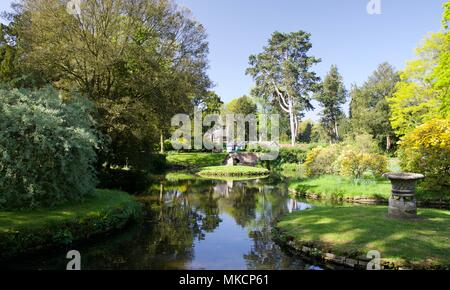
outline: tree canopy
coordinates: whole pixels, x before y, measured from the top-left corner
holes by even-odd
[[[390,120],[392,126],[397,134],[401,136],[427,121],[441,114],[442,100],[443,90],[449,89],[436,87],[436,78],[432,75],[438,64],[441,53],[445,52],[444,39],[444,34],[440,32],[429,35],[417,50],[417,59],[408,62],[405,69],[399,73],[401,81],[397,84],[395,93],[388,100],[392,113]]]
[[[327,130],[329,132],[330,138],[336,142],[339,141],[338,121],[345,115],[342,109],[342,105],[346,102],[347,95],[342,76],[339,74],[337,66],[333,65],[323,81],[320,91],[316,96],[316,100],[322,105],[323,109],[321,114],[322,116],[321,122]]]
[[[351,95],[350,114],[352,130],[358,132],[366,132],[371,134],[377,141],[380,147],[390,149],[394,139],[394,133],[389,120],[391,113],[387,100],[394,95],[396,85],[400,79],[398,74],[390,64],[386,63],[382,63],[378,67],[361,87],[353,86],[350,95]]]
[[[45,83],[50,83],[70,97],[72,91],[79,91],[95,102],[97,110],[96,118],[99,129],[111,139],[110,151],[103,161],[122,165],[143,159],[138,155],[147,155],[153,151],[158,138],[170,129],[170,119],[174,114],[187,112],[193,107],[194,99],[208,96],[211,83],[206,73],[207,67],[208,44],[203,26],[194,20],[188,10],[177,7],[173,2],[166,0],[82,0],[79,15],[72,15],[67,13],[65,1],[53,0],[22,0],[15,7],[15,12],[9,15],[14,30],[15,48],[20,58],[19,66],[21,71],[27,71],[36,75]]]
[[[450,1],[444,4],[444,10],[442,23],[443,25],[443,37],[442,50],[439,56],[438,63],[432,74],[436,81],[434,84],[434,88],[440,92],[440,98],[442,102],[441,108],[441,112],[443,116],[449,118],[450,116],[450,53],[450,33],[449,29],[450,15]]]
[[[256,85],[252,92],[254,96],[265,99],[272,103],[276,103],[280,107],[283,112],[288,114],[291,132],[291,144],[295,144],[300,114],[304,111],[312,109],[310,93],[317,90],[320,78],[311,70],[313,65],[317,64],[321,60],[307,54],[312,46],[310,39],[310,34],[303,31],[289,33],[283,33],[277,32],[273,33],[267,45],[260,54],[250,56],[249,61],[250,66],[247,70],[247,74],[251,75],[255,79]]]
[[[241,97],[233,100],[229,103],[227,105],[227,111],[228,111],[235,114],[241,114],[245,116],[249,115],[250,114],[255,114],[256,116],[257,110],[257,106],[252,100],[250,97],[244,95],[244,96]]]

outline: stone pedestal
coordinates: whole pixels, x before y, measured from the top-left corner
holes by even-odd
[[[403,197],[392,196],[389,200],[388,215],[391,217],[396,218],[413,219],[417,217],[417,209],[416,200],[415,198],[407,199]]]
[[[388,216],[394,218],[413,219],[417,218],[417,204],[415,196],[415,187],[416,181],[424,178],[424,176],[420,174],[410,173],[387,173],[382,176],[389,178],[391,182],[392,186],[392,195],[390,199],[389,199]]]

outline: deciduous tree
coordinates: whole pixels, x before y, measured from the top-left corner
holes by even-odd
[[[52,0],[22,0],[11,17],[15,19],[20,17],[21,21],[17,23],[17,47],[22,63],[22,71],[36,72],[47,82],[68,93],[74,90],[79,91],[95,102],[98,113],[96,117],[99,128],[111,138],[111,151],[104,162],[125,165],[134,160],[144,160],[140,156],[146,156],[157,148],[158,137],[167,133],[170,127],[170,118],[177,113],[186,113],[192,109],[194,97],[205,97],[209,91],[210,81],[206,73],[208,45],[204,28],[192,18],[189,11],[177,7],[171,0],[89,0],[81,1],[81,15],[70,15],[66,8],[66,1]]]
[[[437,78],[433,77],[433,72],[437,65],[441,54],[445,50],[444,43],[444,33],[434,33],[425,39],[424,43],[417,49],[418,58],[407,63],[406,67],[400,74],[401,81],[397,84],[395,93],[388,100],[392,114],[390,120],[393,127],[398,136],[402,136],[427,121],[437,116],[441,115],[442,100],[441,95],[443,94],[442,90],[446,90],[449,88],[436,88],[435,83]]]
[[[228,103],[226,107],[228,111],[234,114],[241,114],[245,116],[249,115],[250,114],[256,114],[257,112],[257,107],[250,97],[244,95],[244,96],[241,97],[233,100],[229,103]]]
[[[395,91],[395,87],[400,79],[398,74],[390,64],[386,63],[382,63],[378,67],[361,87],[354,86],[351,91],[350,118],[353,132],[366,132],[372,135],[377,141],[380,147],[390,150],[395,139],[395,134],[389,120],[391,113],[387,100],[392,97]]]

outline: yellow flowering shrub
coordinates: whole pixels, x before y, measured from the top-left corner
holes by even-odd
[[[333,174],[337,173],[338,169],[336,162],[340,154],[341,150],[341,146],[335,144],[325,147],[318,147],[313,149],[308,153],[304,164],[306,171],[306,176],[317,176],[327,174]]]
[[[318,147],[311,150],[307,156],[304,164],[307,176],[317,176],[329,174],[337,174],[354,178],[361,178],[366,173],[377,178],[387,171],[387,167],[388,161],[387,157],[379,153],[377,145],[371,136],[366,134],[362,134],[350,137],[344,143],[330,145],[326,147]]]
[[[365,172],[371,172],[374,176],[378,177],[387,171],[388,160],[386,156],[374,153],[359,152],[352,150],[346,150],[341,154],[339,158],[340,170],[340,174],[345,176],[349,176],[355,178],[361,178]]]
[[[425,185],[430,189],[440,190],[450,187],[450,120],[446,119],[432,119],[412,131],[403,137],[400,143],[399,153],[400,163],[403,170],[413,172],[421,173],[426,176]]]

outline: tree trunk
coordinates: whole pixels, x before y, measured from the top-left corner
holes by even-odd
[[[338,124],[337,120],[334,121],[335,138],[335,140],[336,144],[339,140]]]
[[[386,137],[386,151],[389,151],[391,149],[392,143],[390,135],[388,134]]]
[[[295,122],[294,117],[295,119],[295,115],[294,115],[292,102],[290,99],[288,104],[289,106],[289,117],[290,121],[291,137],[291,145],[294,146],[295,146],[296,139]]]
[[[162,130],[160,133],[160,153],[163,154],[164,154],[164,136]]]

